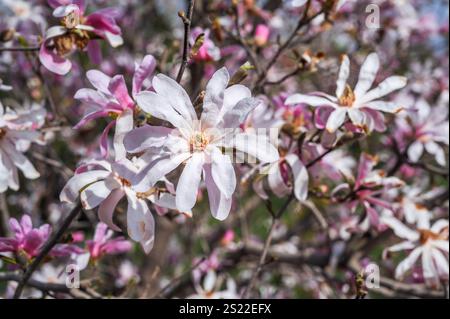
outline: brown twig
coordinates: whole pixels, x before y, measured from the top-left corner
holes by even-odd
[[[177,77],[177,82],[180,83],[186,68],[188,64],[189,52],[189,41],[191,26],[193,12],[195,4],[195,0],[188,0],[188,7],[187,16],[184,12],[180,11],[179,15],[182,20],[184,24],[184,34],[183,53],[181,65]]]
[[[20,298],[24,288],[27,284],[33,274],[41,263],[61,238],[69,227],[72,222],[78,215],[81,211],[81,204],[78,202],[76,206],[72,210],[66,217],[59,228],[49,239],[43,247],[39,254],[26,269],[26,270],[22,277],[14,294],[14,299]]]

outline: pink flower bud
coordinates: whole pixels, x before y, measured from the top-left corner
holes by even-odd
[[[264,46],[268,41],[270,34],[270,30],[268,26],[263,24],[259,24],[256,28],[255,35],[255,42],[257,46]]]

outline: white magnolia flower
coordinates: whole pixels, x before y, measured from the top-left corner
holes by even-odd
[[[211,210],[214,217],[222,221],[227,217],[231,208],[232,196],[236,187],[236,177],[229,150],[224,154],[223,149],[238,151],[252,156],[263,162],[272,162],[278,160],[278,151],[269,141],[267,137],[243,132],[239,128],[250,111],[260,103],[252,97],[250,90],[241,84],[228,87],[230,76],[226,68],[222,68],[214,74],[207,86],[203,104],[203,112],[199,121],[189,96],[183,88],[173,80],[161,74],[153,78],[154,92],[141,92],[136,97],[139,107],[152,116],[168,122],[176,128],[159,127],[146,125],[131,132],[124,139],[126,149],[132,153],[148,152],[142,158],[147,158],[148,166],[141,173],[141,180],[136,187],[137,191],[144,192],[151,188],[160,179],[184,163],[185,165],[176,187],[176,205],[179,211],[190,211],[196,203],[198,189],[203,176],[208,193]]]
[[[449,248],[449,224],[448,220],[442,219],[438,220],[431,227],[430,220],[430,213],[424,209],[418,215],[417,227],[413,230],[387,212],[381,218],[381,222],[393,229],[394,233],[404,241],[387,249],[388,252],[397,252],[405,250],[410,251],[409,255],[397,266],[395,276],[399,279],[403,278],[406,273],[413,268],[420,256],[424,279],[429,285],[437,285],[440,279],[448,279],[449,273],[449,264],[448,260]]]
[[[363,128],[367,131],[371,131],[376,124],[373,116],[371,112],[378,111],[390,113],[397,113],[402,109],[393,102],[386,102],[379,99],[393,92],[406,86],[407,82],[406,78],[401,76],[393,76],[386,79],[374,89],[370,90],[372,86],[380,66],[379,58],[376,53],[372,53],[367,58],[363,64],[360,72],[358,82],[354,90],[347,84],[350,73],[350,61],[348,57],[344,56],[342,62],[337,83],[336,97],[322,93],[311,95],[295,94],[289,97],[286,101],[287,106],[302,103],[315,107],[324,106],[334,108],[329,116],[326,126],[327,131],[333,133],[344,124],[348,115],[353,124],[358,127]]]
[[[46,111],[39,105],[34,105],[29,109],[23,109],[17,110],[5,109],[0,102],[0,192],[5,192],[8,188],[15,190],[19,190],[19,184],[18,169],[29,179],[37,179],[40,175],[31,162],[22,154],[30,148],[32,142],[41,144],[45,144],[42,134],[36,130],[44,125]]]

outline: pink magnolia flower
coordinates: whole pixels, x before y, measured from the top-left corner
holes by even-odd
[[[4,192],[9,188],[15,190],[19,190],[19,184],[18,169],[29,179],[37,179],[40,175],[31,162],[22,154],[30,148],[31,143],[45,144],[43,138],[40,132],[36,131],[45,123],[45,109],[38,105],[34,105],[29,109],[21,109],[17,110],[5,109],[0,102],[0,192]]]
[[[197,27],[192,30],[191,35],[192,40],[191,43],[192,46],[199,35],[204,34],[204,41],[196,54],[191,58],[195,61],[201,61],[205,62],[216,61],[220,60],[221,56],[221,52],[219,47],[217,47],[210,37],[210,30],[206,29],[207,30]]]
[[[48,0],[49,5],[54,9],[53,16],[60,19],[61,25],[49,28],[46,32],[44,40],[41,45],[39,56],[41,63],[50,71],[60,75],[68,74],[73,64],[66,57],[76,49],[83,50],[87,49],[95,62],[99,62],[99,58],[100,50],[95,40],[98,39],[106,39],[112,47],[120,46],[123,42],[121,35],[121,31],[115,20],[119,15],[118,10],[111,8],[100,10],[85,16],[85,0]]]
[[[51,233],[51,225],[45,224],[38,228],[33,228],[31,218],[27,215],[23,215],[20,222],[13,218],[10,219],[9,224],[9,228],[13,234],[13,238],[8,238],[0,237],[0,252],[8,252],[20,254],[30,259],[38,255],[42,247],[48,239]],[[72,254],[78,254],[82,252],[81,248],[68,244],[58,244],[51,250],[50,255],[55,257],[68,256]]]
[[[101,153],[105,158],[108,154],[108,134],[111,127],[117,124],[118,129],[127,131],[132,129],[133,125],[133,111],[135,108],[135,96],[144,89],[144,83],[154,72],[156,65],[156,61],[152,55],[148,55],[143,58],[142,63],[135,65],[135,71],[132,82],[132,92],[130,97],[123,75],[110,77],[98,70],[91,70],[87,72],[86,76],[95,89],[84,88],[77,91],[74,98],[93,108],[93,111],[87,113],[75,127],[77,129],[89,122],[96,119],[104,117],[109,117],[114,119],[106,127],[101,137]],[[123,135],[116,133],[114,142],[116,150],[122,148]]]
[[[243,85],[233,85],[228,87],[230,76],[226,68],[222,68],[214,74],[207,86],[203,104],[203,112],[199,120],[188,94],[177,82],[161,74],[152,79],[155,92],[141,92],[136,97],[139,107],[156,118],[169,122],[174,128],[150,126],[147,125],[136,129],[127,135],[124,141],[126,149],[132,153],[148,152],[148,164],[142,173],[143,177],[135,189],[145,192],[163,177],[184,163],[185,165],[177,184],[176,193],[176,205],[179,211],[190,211],[196,203],[198,190],[203,176],[208,193],[211,211],[215,218],[222,220],[227,217],[231,208],[232,196],[236,187],[236,178],[230,155],[222,153],[222,148],[238,150],[242,154],[248,154],[264,162],[272,162],[278,160],[278,152],[266,137],[242,132],[238,127],[243,123],[249,112],[258,105],[259,101],[251,97],[251,91]]]
[[[405,225],[399,220],[390,214],[386,214],[381,217],[381,222],[392,228],[395,234],[404,240],[400,243],[388,248],[386,252],[397,252],[405,250],[411,252],[403,261],[399,263],[396,269],[395,276],[399,279],[403,278],[408,271],[412,270],[420,256],[423,270],[423,276],[427,284],[437,286],[441,279],[448,280],[449,276],[449,225],[448,220],[440,219],[431,226],[430,219],[430,212],[425,210],[420,212],[416,227],[412,229]]]
[[[448,97],[448,91],[444,91],[436,106],[432,107],[423,99],[419,100],[416,104],[414,109],[409,112],[407,117],[398,118],[397,125],[399,130],[398,135],[398,144],[402,143],[406,140],[413,140],[412,144],[408,146],[408,157],[414,163],[419,161],[425,151],[433,156],[438,164],[445,166],[447,161],[445,151],[443,145],[449,145],[449,127],[448,114],[449,110]]]
[[[358,173],[354,184],[352,188],[348,183],[341,184],[334,189],[333,193],[336,194],[345,190],[350,191],[353,195],[349,197],[350,201],[349,206],[354,212],[360,204],[364,208],[371,225],[381,229],[379,213],[375,207],[378,207],[392,211],[393,207],[391,203],[385,200],[381,196],[389,190],[404,186],[404,182],[396,177],[386,177],[384,170],[375,170],[374,168],[378,162],[378,158],[367,154],[362,154],[360,160],[358,168]]]
[[[113,234],[113,230],[108,230],[108,226],[100,221],[96,227],[95,233],[93,239],[86,242],[88,250],[89,251],[91,260],[96,260],[100,258],[105,255],[111,255],[125,253],[131,250],[132,246],[129,241],[122,237],[117,237],[112,239]]]
[[[381,98],[396,90],[406,87],[407,81],[405,77],[397,76],[393,76],[388,78],[377,87],[369,91],[374,81],[380,66],[378,55],[372,52],[366,59],[361,68],[358,82],[354,90],[347,84],[350,73],[350,61],[348,57],[344,55],[337,82],[336,97],[323,93],[316,93],[311,95],[295,94],[289,97],[286,102],[287,106],[302,103],[310,105],[314,107],[325,107],[330,110],[327,115],[326,128],[328,132],[333,133],[341,127],[346,122],[347,115],[354,125],[367,131],[371,131],[377,126],[382,126],[376,122],[384,118],[379,112],[396,113],[402,109],[393,102],[387,102],[379,100]]]

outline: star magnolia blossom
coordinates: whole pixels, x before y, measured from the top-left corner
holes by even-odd
[[[128,203],[127,214],[127,226],[129,235],[135,242],[140,242],[145,252],[149,253],[153,247],[154,237],[154,229],[155,225],[153,216],[146,202],[147,199],[159,206],[175,209],[175,201],[173,196],[167,193],[160,194],[156,191],[144,193],[138,193],[132,188],[134,179],[139,170],[139,164],[119,156],[120,160],[112,163],[105,160],[92,160],[79,167],[76,174],[67,183],[60,195],[60,200],[64,202],[74,203],[79,195],[83,207],[86,209],[92,209],[99,207],[98,211],[99,219],[107,225],[113,230],[118,231],[122,231],[113,221],[113,216],[116,207],[122,198],[126,197]]]
[[[3,192],[10,188],[14,190],[19,190],[19,184],[18,169],[21,170],[25,177],[29,179],[35,179],[40,176],[39,172],[35,169],[31,162],[22,154],[28,150],[32,142],[40,144],[45,144],[41,134],[37,130],[44,124],[46,112],[43,108],[37,105],[28,110],[23,110],[13,111],[9,109],[5,109],[0,103],[0,192]]]
[[[116,130],[123,131],[130,131],[133,127],[133,111],[135,107],[134,97],[144,89],[144,81],[153,74],[157,63],[152,55],[145,56],[140,64],[136,63],[135,68],[135,72],[132,81],[132,93],[130,97],[123,75],[118,75],[111,77],[97,70],[91,70],[87,72],[86,76],[95,89],[84,88],[77,91],[74,98],[94,108],[94,110],[86,114],[82,119],[75,127],[77,129],[93,120],[104,117],[110,117],[114,119],[107,126],[103,132],[101,138],[101,153],[105,158],[108,154],[108,134],[111,127],[117,124]],[[114,141],[115,149],[122,149],[123,134],[116,132]]]
[[[350,73],[350,62],[348,57],[344,56],[342,62],[337,83],[336,97],[331,96],[324,93],[318,93],[310,95],[295,94],[289,97],[286,101],[287,106],[302,103],[316,107],[326,107],[333,108],[326,123],[326,128],[328,132],[333,133],[345,123],[347,115],[355,126],[366,131],[372,131],[377,124],[378,114],[372,114],[380,112],[397,113],[402,109],[393,102],[386,102],[379,100],[381,98],[396,90],[406,87],[407,81],[405,77],[397,76],[393,76],[388,78],[377,87],[369,91],[374,81],[380,66],[379,58],[376,53],[372,53],[366,59],[361,68],[358,82],[354,90],[347,84]]]
[[[50,236],[51,232],[51,225],[45,224],[38,228],[33,228],[31,218],[27,215],[23,215],[20,222],[12,217],[9,221],[9,228],[13,234],[13,238],[0,237],[0,252],[7,252],[16,253],[30,259],[37,256],[43,246]],[[79,254],[83,251],[79,247],[68,244],[58,244],[51,250],[50,255],[55,257],[64,256],[69,256],[73,254]]]
[[[395,276],[399,279],[403,278],[408,271],[412,269],[420,256],[423,270],[423,275],[426,282],[431,285],[437,285],[441,279],[448,280],[449,276],[449,225],[448,220],[441,219],[437,221],[431,226],[430,221],[430,213],[423,208],[417,212],[419,216],[416,229],[412,229],[405,225],[399,220],[389,214],[385,214],[381,219],[381,222],[392,228],[396,235],[404,240],[404,241],[387,249],[388,252],[397,252],[405,250],[410,251],[409,255],[397,266]]]
[[[243,132],[239,128],[250,111],[258,105],[259,101],[251,97],[251,91],[243,85],[233,85],[228,87],[230,76],[226,68],[222,68],[213,75],[206,88],[203,104],[203,112],[199,121],[187,93],[178,83],[166,76],[159,74],[153,80],[154,92],[142,92],[137,95],[137,101],[140,108],[154,117],[165,120],[176,128],[159,127],[146,125],[133,131],[126,136],[124,141],[126,149],[133,154],[145,151],[149,154],[148,167],[141,172],[142,177],[136,189],[144,192],[151,188],[156,182],[185,162],[185,164],[176,188],[176,205],[179,211],[190,211],[195,205],[202,176],[206,184],[212,215],[221,221],[227,217],[231,208],[232,196],[236,187],[236,178],[229,151],[223,155],[222,148],[230,150],[234,148],[239,152],[253,156],[263,162],[273,162],[278,160],[278,152],[266,137]],[[150,156],[156,152],[158,156]]]
[[[444,91],[437,105],[432,108],[424,99],[417,102],[415,109],[410,112],[408,118],[399,118],[397,122],[399,129],[399,139],[415,139],[408,149],[408,157],[413,162],[418,162],[425,151],[434,156],[437,163],[445,167],[447,161],[445,151],[443,145],[449,145],[449,127],[448,114],[449,110],[448,97],[449,91]]]
[[[115,8],[110,8],[97,11],[85,17],[84,15],[85,7],[84,0],[48,0],[48,4],[54,8],[53,16],[61,20],[61,25],[52,27],[47,30],[44,41],[42,43],[39,54],[40,61],[50,71],[60,75],[68,74],[72,66],[71,61],[65,58],[75,49],[84,50],[87,48],[90,54],[91,58],[99,62],[100,49],[95,41],[91,40],[100,39],[106,39],[112,47],[120,46],[123,42],[120,29],[117,25],[115,19],[118,17],[119,13]]]

